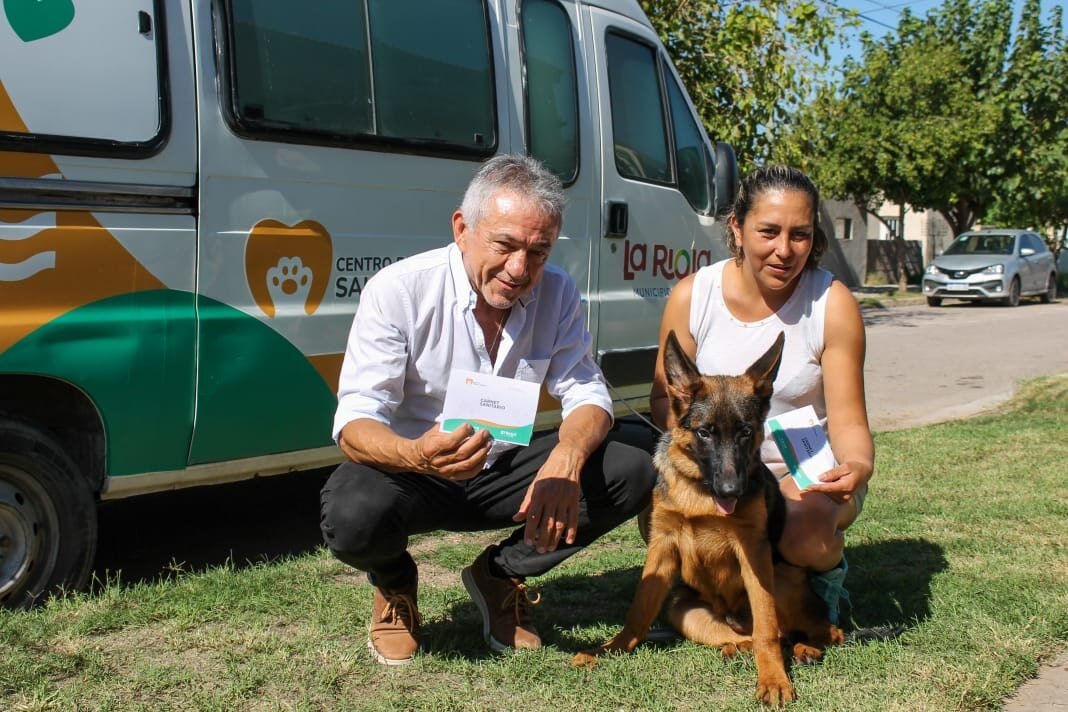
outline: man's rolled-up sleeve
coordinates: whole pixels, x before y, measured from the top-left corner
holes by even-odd
[[[411,324],[409,295],[396,285],[373,277],[365,287],[351,327],[339,380],[338,403],[333,426],[333,439],[337,441],[344,426],[353,420],[368,418],[389,425],[394,411],[403,397],[408,351],[408,332]]]

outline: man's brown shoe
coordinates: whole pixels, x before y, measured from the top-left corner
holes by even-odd
[[[483,632],[485,640],[494,651],[500,652],[510,648],[521,649],[537,649],[541,647],[541,640],[529,619],[528,604],[538,604],[541,596],[530,591],[521,579],[501,578],[491,575],[488,563],[499,547],[491,545],[478,556],[473,564],[462,571],[462,579],[465,587],[480,610],[483,620]]]
[[[417,586],[393,591],[385,591],[375,586],[374,591],[368,646],[372,654],[380,664],[393,666],[406,664],[412,661],[421,644],[420,617],[416,606]]]

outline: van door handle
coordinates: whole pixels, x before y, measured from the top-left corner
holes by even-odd
[[[626,202],[621,202],[609,201],[607,204],[607,211],[605,237],[614,237],[612,238],[624,237],[627,235],[629,218],[628,206]]]

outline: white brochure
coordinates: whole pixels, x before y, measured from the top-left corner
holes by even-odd
[[[532,435],[541,385],[536,382],[523,381],[470,371],[454,370],[450,375],[442,417],[441,429],[445,432],[452,432],[463,423],[469,423],[477,430],[489,430],[494,440],[528,446]]]
[[[773,438],[779,449],[784,461],[795,481],[799,489],[803,490],[818,482],[818,477],[837,464],[822,426],[812,406],[806,406],[768,419],[765,425],[765,436]]]

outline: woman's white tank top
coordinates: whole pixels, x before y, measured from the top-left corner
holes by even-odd
[[[695,275],[692,287],[690,315],[690,331],[697,345],[696,364],[701,373],[711,375],[740,375],[771,346],[780,331],[786,332],[783,357],[775,382],[769,417],[808,405],[812,406],[826,430],[826,412],[821,365],[824,342],[824,327],[827,298],[833,276],[825,270],[808,268],[802,272],[799,284],[789,299],[777,312],[757,322],[742,322],[731,314],[723,299],[723,270],[729,259],[701,268]],[[780,478],[788,472],[776,444],[769,438],[762,443],[762,458],[773,474]]]

